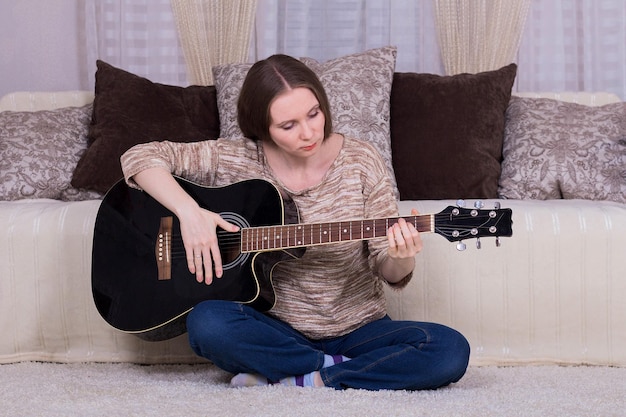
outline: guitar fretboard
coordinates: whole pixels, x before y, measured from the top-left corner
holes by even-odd
[[[297,224],[289,225],[267,226],[245,228],[241,230],[241,252],[253,252],[284,249],[333,243],[347,241],[363,240],[387,236],[387,230],[401,218],[414,225],[419,232],[434,232],[434,214],[425,215],[377,219],[344,221],[327,223]]]

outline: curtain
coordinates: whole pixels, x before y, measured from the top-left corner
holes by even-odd
[[[626,101],[626,3],[622,0],[533,0],[518,57],[519,66],[517,80],[518,91],[606,91],[614,93]]]
[[[213,85],[212,67],[221,64],[247,61],[249,53],[249,44],[256,8],[256,0],[171,0],[172,9],[175,17],[188,68],[189,78],[192,83],[199,85]]]
[[[392,44],[398,47],[397,71],[444,74],[446,70],[439,49],[435,0],[258,0],[250,48],[239,61],[254,61],[278,52],[324,60],[367,49]],[[622,0],[530,0],[530,5],[518,53],[507,62],[518,62],[518,72],[515,91],[610,91],[626,100],[626,2]],[[187,85],[189,80],[170,0],[83,0],[85,15],[87,53],[85,57],[89,70],[89,85],[93,85],[96,57],[154,81],[177,85]],[[502,16],[503,11],[492,11],[489,15],[513,22],[514,14]],[[479,4],[485,0],[469,0],[467,4]],[[491,31],[501,28],[503,24],[494,24]],[[502,0],[503,4],[523,4]]]
[[[263,59],[275,53],[283,53],[298,57],[309,57],[322,61],[345,55],[383,46],[394,45],[398,47],[396,70],[436,73],[441,73],[443,70],[436,38],[433,1],[395,0],[258,0],[258,5],[251,51],[251,60]]]
[[[187,77],[184,57],[178,42],[178,36],[169,0],[85,0],[78,3],[84,5],[86,54],[85,58],[88,70],[88,85],[94,86],[95,81],[96,59],[101,59],[115,66],[158,82],[175,85],[187,85]]]
[[[438,37],[446,74],[474,73],[497,69],[516,60],[516,56],[528,11],[530,0],[436,0],[436,18],[438,30]]]

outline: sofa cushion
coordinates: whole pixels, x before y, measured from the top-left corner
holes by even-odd
[[[310,58],[299,58],[317,74],[325,89],[330,103],[333,120],[333,131],[368,141],[382,154],[395,188],[395,179],[391,159],[390,136],[390,97],[396,57],[396,47],[388,46],[330,60],[322,63]],[[237,102],[240,90],[246,75],[252,64],[229,64],[217,66],[213,68],[221,125],[220,137],[242,137],[237,121]]]
[[[393,163],[401,200],[475,198],[493,198],[497,196],[504,128],[505,115],[517,69],[514,63],[500,69],[476,74],[462,74],[451,76],[410,73],[395,73],[391,98],[391,126]]]
[[[120,156],[133,145],[155,140],[188,141],[197,141],[217,138],[219,131],[219,116],[217,110],[214,86],[191,86],[186,88],[155,83],[147,79],[114,67],[102,61],[97,61],[97,66],[93,117],[89,130],[89,147],[76,166],[72,180],[73,186],[105,192],[118,180],[123,177],[119,160]]]
[[[77,162],[87,147],[87,132],[92,110],[92,104],[79,107],[69,107],[46,111],[22,112],[7,111],[0,113],[0,188],[0,200],[15,200],[33,198],[44,198],[70,200],[79,200],[97,197],[97,194],[79,190],[72,188],[70,184],[72,173]]]
[[[501,178],[499,185],[500,197],[514,199],[575,199],[608,200],[626,203],[626,103],[617,103],[594,107],[548,99],[512,97],[507,113]]]

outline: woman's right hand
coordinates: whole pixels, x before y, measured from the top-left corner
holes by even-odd
[[[223,274],[223,266],[216,229],[220,228],[229,232],[237,232],[239,228],[225,220],[218,214],[202,208],[195,203],[177,211],[189,271],[196,276],[197,281],[208,285],[212,284],[214,273],[216,278],[221,278]]]
[[[176,215],[180,223],[181,233],[185,250],[187,264],[190,272],[195,275],[198,282],[204,282],[208,285],[212,283],[214,270],[217,278],[223,275],[222,261],[219,249],[217,234],[218,227],[230,232],[237,232],[239,227],[226,221],[216,213],[201,208],[195,200],[179,185],[170,172],[161,168],[148,168],[134,175],[132,179],[146,192]]]

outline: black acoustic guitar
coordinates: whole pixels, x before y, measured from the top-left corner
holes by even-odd
[[[94,301],[100,314],[113,327],[148,340],[165,340],[185,333],[185,317],[197,303],[211,299],[230,300],[248,304],[262,311],[270,310],[275,302],[271,272],[276,263],[302,256],[307,246],[354,240],[362,240],[386,236],[387,230],[398,218],[358,220],[308,224],[299,224],[297,209],[291,200],[283,199],[278,189],[265,180],[249,180],[220,188],[204,187],[176,177],[180,185],[203,207],[219,214],[228,221],[241,227],[237,234],[218,230],[218,238],[225,274],[210,285],[198,282],[188,269],[178,222],[173,214],[146,193],[130,188],[122,181],[115,184],[103,199],[96,218],[92,259],[92,288]],[[440,213],[403,217],[420,231],[437,233],[452,241],[488,236],[497,237],[512,235],[511,209],[469,209],[450,206]]]

